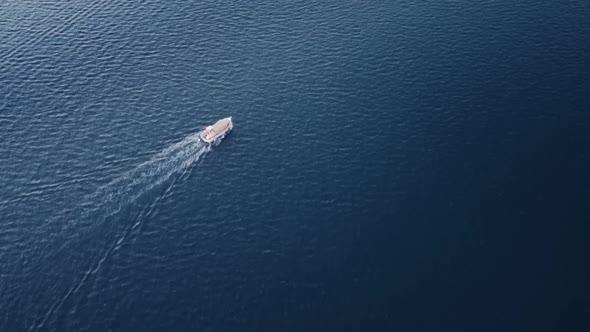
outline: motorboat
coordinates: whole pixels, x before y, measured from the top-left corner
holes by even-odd
[[[233,127],[232,117],[228,117],[219,120],[212,125],[205,127],[199,136],[202,141],[206,143],[211,143],[217,139],[222,137],[226,135]]]

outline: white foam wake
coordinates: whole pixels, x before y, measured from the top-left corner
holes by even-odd
[[[202,158],[211,150],[211,146],[200,141],[197,134],[188,135],[183,140],[168,147],[137,167],[98,189],[92,194],[83,199],[79,211],[72,216],[71,222],[80,223],[95,223],[97,218],[103,220],[119,212],[126,206],[132,203],[145,194],[166,181],[174,174],[183,171]]]
[[[220,139],[211,144],[206,144],[199,140],[198,133],[187,136],[183,140],[168,147],[130,171],[125,173],[109,183],[97,189],[93,194],[86,196],[76,210],[72,212],[66,226],[68,237],[75,242],[63,239],[59,250],[50,252],[59,257],[63,256],[76,255],[70,252],[61,250],[68,248],[71,243],[77,243],[84,240],[94,232],[86,232],[103,225],[107,218],[116,214],[156,187],[163,184],[175,174],[185,170],[205,156],[211,150],[211,146],[219,144]],[[96,273],[104,262],[113,251],[118,249],[130,230],[138,225],[118,225],[120,233],[115,245],[107,245],[94,259],[90,258],[90,263],[87,271],[58,298],[38,322],[30,326],[29,331],[43,328],[47,321],[52,319],[53,314],[62,308],[68,299],[80,289],[90,276]]]

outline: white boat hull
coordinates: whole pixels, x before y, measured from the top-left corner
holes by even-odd
[[[214,124],[207,127],[201,132],[199,136],[202,141],[206,143],[211,143],[220,138],[224,137],[233,127],[232,117],[228,117],[218,121]]]

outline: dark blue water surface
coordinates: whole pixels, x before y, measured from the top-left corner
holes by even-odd
[[[587,1],[365,1],[343,0],[309,1],[5,0],[0,3],[0,331],[590,331],[590,217],[590,6]],[[211,148],[197,141],[199,128],[231,114],[235,130]]]

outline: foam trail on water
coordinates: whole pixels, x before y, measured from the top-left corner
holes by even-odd
[[[200,141],[197,133],[188,136],[181,141],[168,147],[147,161],[109,183],[97,189],[97,191],[83,199],[83,203],[79,206],[80,211],[74,213],[70,221],[77,224],[82,223],[92,224],[116,214],[126,206],[134,202],[143,195],[166,181],[174,174],[186,169],[199,160],[211,150],[211,146]]]
[[[197,133],[188,136],[158,153],[132,170],[125,173],[109,183],[99,188],[93,193],[83,198],[81,204],[71,213],[66,226],[67,240],[63,239],[59,250],[47,250],[51,256],[43,256],[47,262],[65,257],[75,264],[77,257],[76,251],[65,250],[91,239],[94,233],[89,231],[98,226],[103,225],[107,218],[116,214],[156,187],[163,184],[175,174],[185,170],[195,163],[201,160],[210,151],[212,146],[220,143],[220,138],[211,144],[206,144],[200,141]],[[88,264],[86,271],[82,276],[63,290],[62,294],[56,295],[56,301],[51,305],[43,316],[29,327],[30,331],[43,328],[45,324],[55,319],[56,312],[60,311],[71,296],[78,292],[91,276],[98,272],[103,263],[113,251],[120,247],[130,230],[138,226],[140,221],[132,225],[117,224],[119,234],[114,234],[115,243],[107,244],[111,241],[105,237],[106,247],[94,256],[88,253],[84,254],[88,261],[78,262],[80,264]]]

